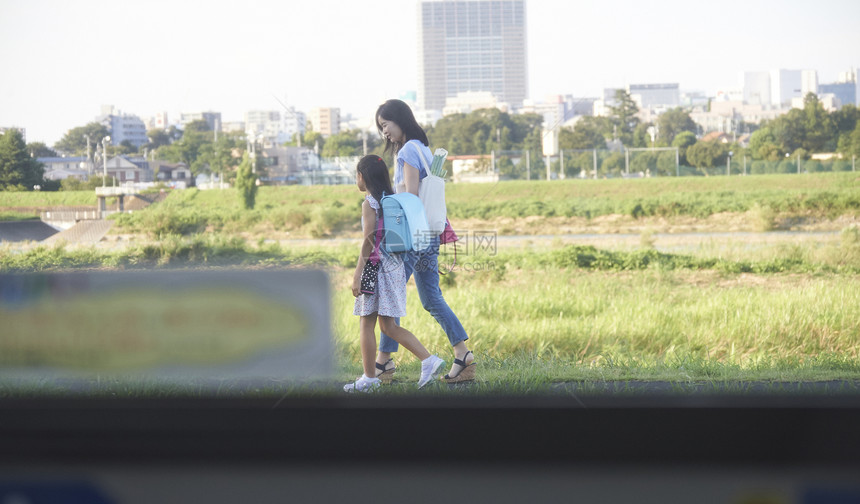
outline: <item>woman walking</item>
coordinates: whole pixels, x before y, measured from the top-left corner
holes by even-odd
[[[474,356],[465,343],[468,337],[462,325],[445,300],[439,286],[438,256],[439,250],[439,238],[435,237],[428,248],[420,252],[406,252],[404,258],[406,281],[414,274],[416,285],[422,305],[438,322],[446,334],[454,350],[454,364],[444,379],[450,383],[473,380],[475,376]],[[385,142],[385,153],[396,152],[396,160],[393,183],[396,192],[409,192],[418,196],[420,181],[429,174],[424,166],[429,166],[432,156],[427,135],[417,122],[409,106],[404,101],[391,99],[382,104],[376,112],[376,125]],[[376,375],[384,381],[390,381],[396,368],[390,354],[398,350],[397,342],[382,332],[376,362]]]

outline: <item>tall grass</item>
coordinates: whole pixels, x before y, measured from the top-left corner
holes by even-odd
[[[159,243],[133,246],[117,251],[102,251],[92,247],[66,247],[63,243],[52,247],[39,246],[25,251],[0,248],[0,272],[16,273],[62,271],[78,269],[141,269],[165,267],[289,267],[293,266],[314,267],[341,266],[354,263],[357,253],[352,247],[309,247],[285,248],[276,243],[266,243],[262,241],[255,245],[237,236],[210,233],[186,237],[178,235],[166,235]]]
[[[592,218],[604,215],[618,214],[636,217],[685,215],[701,218],[724,212],[744,213],[758,207],[770,209],[774,212],[797,214],[811,213],[828,216],[855,213],[860,209],[860,178],[852,173],[831,173],[799,176],[782,175],[706,178],[677,178],[671,177],[630,180],[618,179],[605,180],[523,181],[501,182],[497,184],[451,184],[446,193],[452,218],[480,218],[536,216],[551,217],[555,216]]]
[[[647,270],[670,271],[679,270],[714,271],[726,274],[766,273],[860,274],[860,229],[850,226],[841,232],[838,242],[822,245],[816,243],[779,245],[753,250],[743,243],[730,247],[703,244],[700,249],[690,253],[668,253],[653,249],[653,238],[646,239],[642,248],[630,250],[616,250],[585,245],[563,245],[560,241],[548,247],[528,247],[520,249],[503,249],[497,252],[460,252],[455,269],[503,280],[508,270],[578,269],[584,271],[638,271]],[[357,246],[348,244],[330,245],[285,246],[276,241],[258,240],[253,243],[239,236],[217,233],[202,233],[188,237],[177,234],[165,234],[159,242],[129,246],[121,250],[105,251],[94,247],[57,245],[52,247],[40,246],[22,250],[7,246],[0,247],[0,272],[54,271],[81,268],[144,268],[170,266],[326,266],[351,267],[356,262]],[[442,249],[439,260],[443,268],[450,267],[454,257],[452,249]],[[445,285],[456,285],[457,273],[441,279]]]
[[[345,229],[353,231],[359,230],[361,194],[354,186],[326,186],[304,187],[291,186],[287,187],[262,187],[258,193],[255,208],[249,211],[242,208],[238,192],[234,189],[203,191],[192,189],[172,192],[166,200],[143,211],[114,217],[119,230],[136,233],[146,233],[156,238],[171,234],[190,235],[204,231],[261,236],[269,234],[287,235],[291,233],[316,238],[327,237]]]
[[[67,206],[85,206],[90,205],[95,206],[98,202],[94,191],[7,191],[0,191],[0,208],[23,207],[44,207]]]
[[[860,378],[860,231],[849,227],[831,248],[803,247],[775,248],[768,257],[738,261],[701,255],[667,254],[648,249],[626,251],[577,246],[556,246],[544,251],[527,250],[461,257],[460,267],[443,278],[445,296],[470,334],[470,345],[485,365],[485,378],[523,384],[575,379],[688,379],[693,380],[790,379],[800,372],[823,379]],[[253,244],[235,237],[206,234],[190,238],[171,236],[158,244],[105,253],[94,249],[36,248],[22,253],[0,249],[0,272],[61,271],[76,269],[201,268],[239,265],[254,268],[321,267],[331,272],[333,328],[344,377],[358,370],[357,318],[352,315],[353,298],[349,289],[356,253],[355,246],[287,248],[263,240]],[[448,342],[439,325],[423,310],[413,284],[409,284],[407,314],[401,322],[434,351],[449,356]],[[417,363],[404,351],[397,355],[407,373],[417,370]]]
[[[470,334],[469,345],[479,357],[497,362],[517,356],[564,363],[569,372],[559,374],[558,379],[578,375],[582,368],[618,370],[621,362],[629,373],[612,375],[613,379],[641,377],[642,368],[674,370],[674,376],[695,379],[722,378],[739,378],[742,373],[768,371],[772,379],[780,377],[778,371],[813,363],[830,362],[831,376],[860,377],[860,290],[857,276],[820,278],[805,276],[736,277],[710,272],[672,271],[609,272],[572,270],[511,271],[501,281],[486,275],[460,275],[456,287],[445,288],[445,296]],[[409,288],[407,314],[400,322],[433,350],[443,355],[450,354],[449,343],[436,322],[422,309],[414,288]],[[357,318],[351,315],[352,298],[346,288],[349,277],[343,276],[334,301],[335,331],[349,359],[358,363]],[[408,363],[414,361],[408,352],[400,352],[398,359]]]
[[[758,229],[771,230],[777,217],[857,215],[860,210],[860,179],[852,172],[797,175],[764,175],[740,177],[670,177],[628,180],[509,181],[492,184],[448,184],[446,195],[451,220],[532,217],[577,217],[590,219],[607,215],[626,215],[634,218],[686,216],[702,218],[726,212],[748,213]],[[244,211],[236,189],[201,191],[194,188],[171,193],[166,200],[143,211],[115,216],[115,232],[144,233],[157,237],[175,233],[189,235],[203,231],[211,231],[261,236],[272,235],[320,238],[359,230],[361,194],[354,185],[338,186],[293,186],[260,188],[255,209]],[[39,208],[51,206],[97,204],[92,192],[0,193],[0,208]]]

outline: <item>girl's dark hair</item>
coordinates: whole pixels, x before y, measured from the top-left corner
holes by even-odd
[[[385,162],[379,156],[373,155],[366,155],[360,159],[357,165],[357,171],[362,175],[368,192],[380,203],[383,196],[383,191],[386,194],[394,194],[392,187],[388,168]]]
[[[379,133],[382,134],[383,129],[381,125],[381,119],[393,122],[402,130],[405,136],[405,142],[416,139],[422,142],[424,145],[429,147],[429,141],[426,134],[416,120],[411,109],[405,102],[395,99],[390,99],[378,107],[375,118],[376,123]],[[385,146],[384,153],[392,152],[397,153],[404,144],[393,142],[385,137]]]

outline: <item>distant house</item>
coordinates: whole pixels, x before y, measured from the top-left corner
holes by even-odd
[[[712,142],[716,142],[725,144],[729,143],[731,139],[729,135],[722,132],[715,131],[707,134],[702,137],[700,141]]]
[[[188,186],[193,186],[194,182],[191,171],[185,163],[170,163],[159,161],[153,161],[149,163],[155,172],[155,180],[161,182],[181,182]]]
[[[305,147],[290,147],[278,147],[264,148],[262,152],[262,161],[264,172],[260,178],[263,183],[269,185],[283,185],[300,183],[303,174],[314,168],[319,169],[319,161],[312,149]]]
[[[131,158],[124,156],[117,156],[107,161],[106,168],[108,177],[112,177],[121,183],[126,182],[151,182],[153,178],[151,169],[148,162],[142,158]],[[95,169],[97,174],[103,173],[97,165]]]
[[[43,164],[45,169],[45,178],[49,180],[62,180],[68,178],[75,178],[86,181],[91,173],[87,169],[88,165],[86,157],[38,157],[37,161]]]
[[[452,179],[454,183],[463,182],[475,182],[479,183],[490,182],[497,182],[499,179],[499,174],[494,172],[493,168],[491,155],[461,155],[457,156],[449,156],[446,158],[452,162]]]

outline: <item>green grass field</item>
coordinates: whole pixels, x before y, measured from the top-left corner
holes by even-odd
[[[638,247],[589,246],[527,241],[489,253],[460,255],[454,274],[443,277],[443,293],[465,326],[480,366],[480,381],[464,389],[439,388],[439,393],[529,393],[550,390],[555,384],[572,382],[585,389],[602,383],[635,380],[687,383],[794,382],[860,379],[860,229],[850,225],[826,242],[802,237],[790,244],[749,244],[741,238],[718,245],[706,238],[690,252],[670,253],[655,251],[652,238],[644,234]],[[176,191],[163,203],[117,220],[121,228],[162,238],[151,243],[109,251],[91,247],[0,247],[0,273],[97,269],[232,268],[323,268],[329,271],[333,293],[332,322],[338,366],[334,381],[342,383],[359,375],[358,318],[351,314],[354,299],[348,291],[358,243],[289,245],[266,239],[268,233],[290,229],[300,236],[353,236],[361,196],[353,186],[262,188],[256,211],[241,212],[237,195],[230,191]],[[540,220],[568,205],[580,203],[613,210],[673,199],[693,215],[765,208],[784,213],[858,216],[860,192],[855,173],[822,175],[504,183],[496,185],[450,185],[450,213],[477,216],[491,208],[518,207],[518,215]],[[433,319],[422,309],[413,284],[408,287],[408,315],[401,322],[432,350],[451,361],[447,339]],[[409,393],[418,374],[418,363],[405,351],[397,354],[400,375],[390,393]],[[268,395],[309,393],[307,388],[284,385],[247,392]],[[178,393],[154,385],[124,392],[144,395]],[[0,337],[0,355],[10,355],[4,339]],[[0,396],[21,393],[0,385]],[[105,383],[106,393],[124,385]],[[45,384],[44,390],[57,391],[55,385]],[[338,393],[335,386],[319,393]],[[227,385],[224,393],[240,393]]]
[[[760,249],[742,261],[710,257],[706,249],[691,255],[663,254],[647,249],[624,251],[560,245],[503,249],[496,254],[460,256],[460,268],[443,278],[443,292],[471,335],[470,345],[481,361],[480,381],[468,390],[478,393],[544,391],[561,382],[592,383],[635,380],[687,383],[730,383],[754,380],[778,383],[789,381],[860,380],[860,244],[856,230],[848,230],[826,252],[816,245]],[[199,237],[167,239],[161,246],[107,253],[92,249],[35,249],[25,253],[0,254],[0,271],[60,271],[90,269],[212,268],[241,266],[254,268],[319,267],[329,270],[332,287],[332,322],[338,366],[336,381],[348,380],[360,373],[357,339],[358,318],[352,315],[353,298],[348,288],[358,245],[286,249],[276,244],[258,246],[233,238]],[[430,348],[450,361],[448,342],[438,325],[421,307],[413,284],[408,287],[408,316],[401,322]],[[397,355],[401,375],[390,391],[408,393],[418,373],[418,364],[407,351]],[[0,340],[0,354],[9,354]]]
[[[493,184],[448,184],[446,196],[450,218],[454,224],[483,222],[506,234],[552,233],[559,226],[536,223],[499,224],[498,219],[548,218],[555,219],[593,219],[614,214],[636,219],[685,217],[703,219],[726,213],[748,214],[749,227],[767,230],[780,227],[778,219],[789,223],[792,219],[831,218],[860,214],[860,176],[852,172],[796,175],[764,175],[740,177],[695,177],[634,179],[539,181],[510,181]],[[242,210],[236,189],[201,191],[195,189],[173,191],[165,201],[143,212],[113,216],[117,223],[112,232],[146,234],[156,238],[172,234],[188,235],[213,231],[252,237],[285,237],[314,238],[338,236],[359,231],[358,208],[363,197],[354,186],[313,186],[261,187],[254,210]],[[96,205],[95,195],[90,192],[0,193],[0,209],[25,215],[39,215],[36,209],[56,206]]]

